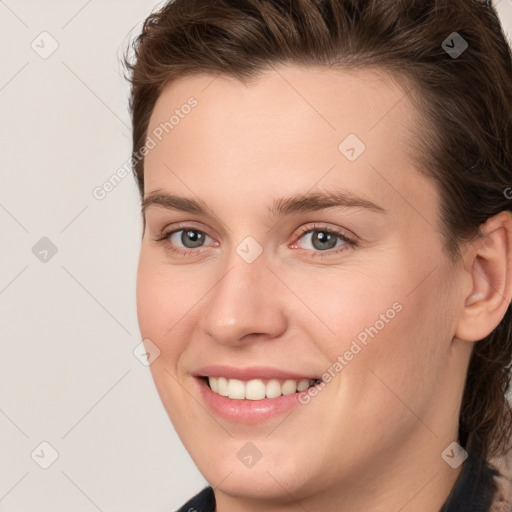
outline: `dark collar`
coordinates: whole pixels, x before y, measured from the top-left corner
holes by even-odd
[[[501,476],[494,466],[490,465],[488,461],[481,455],[480,449],[477,447],[472,449],[467,447],[468,457],[464,463],[460,474],[449,496],[439,512],[491,512],[491,507],[497,495],[497,489],[495,477]]]
[[[182,506],[177,512],[215,512],[215,506],[216,506],[214,494],[212,487],[206,487],[198,494]]]

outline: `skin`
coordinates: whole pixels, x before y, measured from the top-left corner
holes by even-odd
[[[461,259],[454,264],[446,257],[438,229],[439,196],[434,183],[417,171],[405,145],[419,116],[402,89],[382,70],[347,72],[284,66],[267,71],[249,86],[226,76],[190,76],[168,85],[159,97],[150,120],[148,134],[193,95],[199,104],[145,157],[145,196],[157,190],[207,202],[208,215],[184,213],[153,204],[146,209],[136,294],[141,335],[159,347],[160,355],[150,366],[158,393],[180,438],[207,481],[214,487],[218,511],[332,511],[417,512],[438,511],[453,488],[462,466],[452,469],[440,455],[457,438],[458,416],[467,369],[474,342],[489,334],[502,318],[511,299],[511,217],[505,211],[485,224],[486,237],[467,246]],[[205,408],[192,373],[202,365],[267,366],[321,376],[346,351],[360,332],[372,325],[398,301],[402,310],[306,405],[260,424],[246,425],[216,417]],[[335,189],[347,190],[383,207],[384,213],[356,207],[329,208],[275,218],[267,210],[273,199]],[[338,240],[335,248],[324,249],[308,234],[299,238],[299,229],[315,225],[340,231],[358,241],[355,247]],[[199,251],[181,232],[167,239],[167,245],[189,251],[184,255],[173,254],[157,237],[183,226],[183,222],[208,235]],[[339,143],[352,132],[366,144],[366,150],[352,163],[338,149]],[[235,248],[249,235],[264,249],[252,264],[241,258]],[[249,440],[261,451],[261,459],[249,469],[238,460],[237,453]]]

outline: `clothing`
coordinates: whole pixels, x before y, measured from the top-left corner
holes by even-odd
[[[212,487],[206,487],[198,494],[181,507],[177,512],[215,512],[215,499]]]
[[[461,472],[449,496],[439,512],[512,512],[512,502],[506,497],[512,495],[512,482],[510,478],[500,474],[498,470],[475,452],[469,452],[468,457],[462,466]],[[215,512],[215,499],[212,487],[206,487],[199,493],[180,508],[177,512]]]

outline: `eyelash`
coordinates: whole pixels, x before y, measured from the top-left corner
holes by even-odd
[[[346,235],[342,232],[322,225],[316,225],[308,227],[302,228],[296,238],[297,241],[307,234],[314,232],[321,232],[336,236],[344,242],[344,244],[336,249],[334,248],[324,251],[307,251],[311,252],[313,257],[321,258],[338,254],[353,247],[357,246],[357,242]],[[202,247],[195,249],[183,249],[175,247],[170,243],[169,238],[172,235],[181,231],[193,231],[208,236],[204,231],[198,229],[193,226],[182,226],[182,227],[164,233],[159,237],[154,240],[164,245],[165,249],[173,253],[185,256],[192,252],[201,252]]]

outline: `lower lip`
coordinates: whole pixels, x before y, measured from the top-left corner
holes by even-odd
[[[202,396],[207,405],[214,413],[223,418],[238,423],[260,423],[278,415],[289,411],[300,404],[298,397],[299,393],[287,395],[282,395],[276,398],[265,398],[260,400],[238,399],[231,399],[213,392],[205,380],[201,378],[197,378]]]

